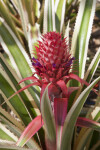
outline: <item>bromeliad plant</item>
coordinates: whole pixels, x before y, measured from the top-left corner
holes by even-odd
[[[41,88],[40,99],[40,108],[42,115],[35,118],[27,127],[20,138],[17,144],[18,145],[22,145],[26,143],[23,141],[26,141],[36,133],[41,127],[44,124],[46,135],[45,139],[46,143],[46,148],[49,150],[54,149],[66,149],[67,147],[72,148],[70,147],[72,137],[68,134],[67,136],[67,132],[74,129],[75,122],[77,126],[91,127],[94,125],[96,128],[96,126],[100,127],[100,124],[94,121],[84,118],[81,117],[77,118],[83,104],[82,102],[79,102],[81,107],[77,108],[77,102],[74,104],[68,114],[73,113],[70,111],[74,108],[76,104],[77,112],[75,116],[74,116],[73,120],[69,120],[67,124],[65,120],[66,119],[67,120],[68,119],[67,112],[68,103],[70,95],[73,91],[78,89],[78,87],[67,87],[68,82],[72,79],[74,79],[80,82],[81,84],[84,83],[87,85],[89,84],[83,80],[76,75],[71,72],[70,71],[74,58],[73,56],[72,58],[66,41],[66,38],[62,38],[61,34],[54,32],[49,32],[46,34],[42,35],[42,41],[38,41],[39,45],[35,46],[36,50],[36,56],[32,58],[32,65],[35,69],[35,71],[32,77],[28,77],[20,81],[20,83],[25,81],[26,80],[31,80],[34,82],[23,88],[16,93],[16,94],[22,91],[31,86],[36,85],[40,87]],[[68,143],[65,145],[61,145],[62,137],[63,139],[62,134],[64,134],[66,133],[65,137],[68,136]],[[35,74],[37,74],[39,78],[35,77]],[[68,124],[72,124],[69,129]],[[38,122],[36,127],[36,125],[35,124],[36,120]],[[32,131],[31,132],[30,126],[32,127]],[[45,118],[49,116],[49,119]],[[64,131],[62,130],[67,130],[69,131]],[[75,113],[75,110],[72,112]],[[52,109],[51,107],[52,104]],[[42,119],[43,116],[43,121]],[[64,127],[65,129],[62,128]]]
[[[42,115],[35,118],[27,127],[18,141],[17,145],[21,146],[27,142],[41,127],[44,124],[46,135],[45,139],[46,143],[46,149],[50,150],[53,149],[64,149],[68,148],[71,149],[71,143],[72,137],[71,133],[67,135],[67,132],[73,132],[75,124],[79,126],[88,127],[96,127],[100,128],[100,124],[96,122],[83,117],[78,117],[79,114],[82,107],[84,103],[84,98],[82,103],[82,99],[75,103],[74,103],[72,107],[69,111],[67,117],[67,109],[70,95],[73,91],[78,89],[80,87],[67,87],[68,82],[72,79],[79,81],[82,85],[83,83],[87,85],[89,84],[83,80],[76,75],[71,72],[70,71],[72,64],[74,60],[74,57],[71,57],[67,43],[65,38],[62,39],[61,34],[54,32],[47,32],[49,33],[45,34],[41,37],[43,41],[38,41],[39,45],[35,46],[36,50],[36,56],[32,58],[32,65],[35,69],[35,70],[34,74],[30,77],[28,77],[20,81],[20,83],[25,81],[27,80],[31,80],[34,82],[33,83],[19,90],[16,94],[22,91],[31,86],[36,85],[40,87],[41,88],[40,99],[40,108]],[[73,116],[70,119],[69,118],[69,114]],[[66,144],[61,145],[64,141],[65,140]],[[35,74],[37,74],[39,78],[35,77]],[[73,117],[74,116],[73,120],[70,120]],[[49,119],[45,118],[49,116]],[[35,122],[37,122],[37,127],[35,123]],[[66,139],[67,137],[68,141],[68,144]],[[92,90],[93,86],[93,84],[91,88]],[[63,136],[65,136],[64,140]],[[75,113],[76,111],[76,114],[72,114]],[[43,121],[42,119],[43,116]]]
[[[65,27],[64,20],[65,14],[67,15],[72,5],[77,6],[79,1],[70,0],[72,1],[58,0],[55,1],[51,0],[45,0],[42,5],[40,13],[39,1],[31,0],[32,1],[12,0],[10,4],[7,0],[4,1],[0,0],[0,41],[5,53],[0,54],[0,96],[1,100],[6,102],[10,108],[13,111],[7,113],[6,108],[3,103],[0,108],[0,138],[4,143],[7,139],[6,144],[0,144],[0,148],[9,148],[7,141],[10,145],[10,149],[21,149],[19,146],[23,147],[22,149],[64,150],[74,150],[89,149],[97,147],[99,148],[100,144],[96,140],[95,144],[92,142],[95,137],[99,137],[100,125],[100,102],[99,104],[100,96],[97,97],[97,101],[93,108],[86,111],[83,106],[91,90],[98,93],[95,89],[100,80],[100,76],[91,83],[91,81],[100,61],[100,49],[99,49],[85,74],[85,68],[88,45],[96,4],[96,0],[84,0],[80,2],[79,11],[76,20],[76,22],[72,40],[71,50],[69,50],[69,21],[66,30]],[[28,63],[30,60],[28,56],[32,57],[32,67],[30,67]],[[40,31],[38,30],[36,22],[40,24]],[[18,17],[20,20],[15,17],[16,12]],[[12,112],[17,116],[11,116]],[[7,15],[10,10],[10,14],[8,17]],[[22,86],[23,81],[26,85]],[[34,69],[33,74],[31,68]],[[10,142],[14,140],[14,144]],[[11,59],[10,65],[8,64]],[[7,36],[4,36],[6,32]],[[11,68],[15,68],[15,71]],[[82,111],[85,111],[83,115]]]

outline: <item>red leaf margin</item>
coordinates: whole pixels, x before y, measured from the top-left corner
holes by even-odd
[[[18,146],[19,146],[23,147],[34,134],[44,125],[42,118],[41,120],[41,116],[42,115],[38,116],[30,122],[28,126],[27,126],[22,134],[19,139],[17,143],[15,144]]]
[[[76,124],[76,126],[84,127],[91,128],[95,128],[96,131],[96,127],[98,131],[98,127],[100,132],[100,123],[97,122],[89,119],[87,118],[82,117],[78,117]]]

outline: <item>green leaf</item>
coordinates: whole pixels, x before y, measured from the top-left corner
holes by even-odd
[[[44,14],[43,27],[43,33],[50,32],[51,31],[55,31],[55,17],[54,4],[54,0],[45,0],[44,9]]]
[[[20,122],[18,122],[13,118],[14,121],[15,121],[13,125],[12,123],[7,120],[8,118],[7,119],[3,117],[0,115],[1,122],[3,122],[3,124],[6,124],[6,128],[11,131],[12,133],[14,133],[14,135],[16,135],[17,137],[20,137],[25,128],[20,124]],[[35,140],[32,138],[26,144],[29,148],[36,148],[39,147]],[[7,145],[7,143],[5,145]],[[7,140],[7,137],[6,140]],[[14,125],[14,124],[16,124]],[[2,145],[0,144],[0,145]],[[1,109],[1,108],[0,108]],[[16,122],[17,122],[17,123]],[[19,125],[18,124],[19,124]],[[6,132],[7,133],[7,132]],[[18,140],[17,140],[18,141]]]
[[[81,94],[73,105],[69,111],[67,116],[65,122],[62,135],[62,141],[61,146],[62,150],[66,150],[66,148],[69,150],[70,150],[71,142],[74,129],[75,124],[81,110],[83,106],[85,101],[86,101],[86,99],[88,96],[90,92],[94,86],[94,85],[100,81],[100,77],[99,77],[93,81]]]
[[[23,148],[16,146],[15,145],[15,144],[10,143],[12,144],[8,143],[8,144],[3,143],[5,144],[0,144],[0,150],[33,150],[29,148]],[[38,150],[37,148],[36,150]]]
[[[16,10],[18,11],[17,0],[11,0],[12,3]]]
[[[10,132],[12,131],[8,130],[4,124],[0,123],[0,139],[4,140],[13,141],[17,142],[18,138],[12,133]]]
[[[23,47],[17,38],[12,31],[7,25],[6,23],[2,22],[2,20],[0,20],[0,36],[1,34],[0,38],[1,44],[4,49],[9,56],[12,63],[17,73],[20,78],[21,79],[32,75],[32,70],[30,68],[31,63],[30,60]],[[31,87],[29,90],[37,105],[39,108],[39,93],[35,88]],[[32,82],[28,81],[24,83],[29,84]],[[38,96],[35,95],[37,94]],[[35,90],[35,94],[34,92]],[[8,36],[5,36],[6,35]]]
[[[90,139],[91,139],[92,134],[93,136],[93,130],[91,129],[87,129],[81,134],[83,135],[79,138],[82,138],[78,141],[81,141],[77,143],[79,144],[75,143],[77,145],[74,146],[74,150],[83,150],[84,148],[85,146],[86,148],[86,145],[89,140]]]
[[[75,0],[67,0],[67,4],[69,5]]]
[[[35,23],[35,13],[34,15],[35,11],[32,9],[36,7],[36,0],[33,0],[29,1],[31,0],[26,0],[24,1],[22,0],[23,3],[23,6],[25,6],[24,9],[24,11],[26,11],[29,23],[33,26]],[[33,3],[35,6],[33,8]]]
[[[19,89],[21,89],[21,86],[17,83],[20,81],[18,77],[17,76],[17,75],[11,67],[7,64],[6,59],[4,59],[4,58],[0,53],[0,63],[3,68],[5,72],[3,73],[6,73],[12,83],[18,92]],[[29,95],[28,91],[26,92],[22,92],[18,94],[21,96],[23,102],[28,110],[28,111],[32,117],[33,118],[35,118],[37,116],[36,113],[35,109],[33,107],[37,108],[36,107],[36,104],[33,103],[33,106],[30,100],[31,99],[33,98]]]
[[[90,64],[85,74],[84,80],[88,82],[89,83],[90,83],[96,71],[100,61],[100,48],[99,48],[93,59]],[[86,86],[84,85],[83,87],[81,86],[78,91],[74,100],[76,100],[80,94],[81,92]]]
[[[56,29],[57,32],[62,32],[62,30],[64,22],[65,12],[66,0],[56,0],[55,5],[55,10],[56,14],[55,15]]]
[[[17,94],[16,96],[9,101],[13,107],[13,108],[17,113],[19,118],[19,115],[21,119],[24,123],[26,125],[31,121],[30,117],[25,107],[25,106],[21,100],[18,96]],[[3,76],[5,75],[0,73],[0,88],[1,90],[7,98],[9,97],[14,93],[15,93],[14,89],[12,88],[8,80],[6,79],[8,78]],[[1,69],[0,71],[1,73]],[[19,109],[20,108],[22,109]]]
[[[4,124],[5,122],[7,126],[7,124],[11,126],[11,123],[16,126],[13,127],[17,126],[18,129],[23,131],[24,130],[24,126],[22,126],[21,122],[18,122],[12,115],[11,117],[11,113],[10,115],[6,110],[1,107],[0,108],[0,117],[1,121],[3,120]],[[14,110],[12,109],[11,109],[12,111]],[[17,133],[16,135],[18,136]],[[8,106],[9,106],[9,105],[8,104]]]
[[[90,83],[92,79],[94,74],[95,74],[97,68],[100,62],[100,48],[99,48],[92,61],[90,65],[89,64],[89,68],[88,68],[86,73],[84,79],[85,80],[89,83]]]
[[[95,12],[96,0],[83,0],[85,1],[81,1],[80,4],[79,10],[76,21],[75,28],[72,40],[72,46],[71,50],[76,60],[74,65],[74,67],[76,63],[77,66],[77,73],[79,77],[84,78],[85,65],[86,63],[87,53],[89,41],[90,36],[93,22],[94,14]],[[75,68],[76,67],[72,68],[75,69]]]
[[[64,38],[68,38],[66,40],[68,44],[69,42],[69,35],[70,27],[69,26],[70,22],[69,20],[65,30]]]
[[[9,14],[9,10],[8,9],[2,0],[0,0],[0,12],[1,16],[5,19],[6,23],[10,26],[12,30],[18,38],[21,42],[22,41],[20,36],[17,31],[14,23],[10,15],[7,14]]]
[[[93,136],[92,136],[89,149],[94,150],[99,150],[100,148],[100,132],[94,131],[93,134]]]
[[[93,138],[93,133],[96,132],[91,129],[82,128],[77,138],[74,146],[75,150],[81,150],[82,149],[83,150],[84,146],[86,146],[87,142],[88,144],[90,140],[91,141],[92,136]],[[88,110],[88,112],[86,116],[86,118],[89,118],[95,121],[98,121],[100,118],[100,104],[99,103],[100,97],[98,96],[96,100],[97,101],[94,107],[94,108]],[[89,149],[88,147],[87,149]]]
[[[17,0],[17,4],[20,16],[22,24],[22,26],[26,40],[28,40],[27,30],[28,20],[27,15],[25,15],[24,10],[22,3],[22,1],[21,0]]]
[[[54,146],[55,148],[56,140],[56,130],[55,125],[53,112],[51,107],[50,100],[48,94],[48,86],[50,85],[48,85],[45,90],[42,97],[41,102],[41,111],[44,123],[45,128],[46,130],[47,140],[50,144],[52,148]]]

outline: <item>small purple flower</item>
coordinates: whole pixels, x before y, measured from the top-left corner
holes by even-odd
[[[32,60],[33,60],[32,65],[34,66],[41,67],[43,66],[39,63],[38,59],[37,59],[33,57]]]

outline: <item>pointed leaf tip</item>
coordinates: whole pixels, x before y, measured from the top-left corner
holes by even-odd
[[[12,95],[10,95],[12,96],[7,99],[9,100],[14,96],[19,93],[25,90],[25,89],[29,89],[28,88],[35,85],[40,86],[40,83],[39,82],[36,82],[32,83],[22,88],[16,92]]]
[[[41,120],[41,116],[42,115],[38,116],[33,120],[32,120],[31,124],[30,122],[29,124],[24,131],[18,141],[16,145],[19,146],[23,147],[26,143],[26,141],[27,143],[29,139],[40,129],[43,125],[44,124],[42,118]]]
[[[38,81],[38,79],[36,77],[32,76],[31,77],[27,77],[23,79],[19,82],[19,84],[25,81],[30,80],[34,81]]]
[[[100,123],[97,122],[89,119],[88,118],[78,117],[76,124],[76,126],[84,127],[91,128],[95,130],[100,131]]]

